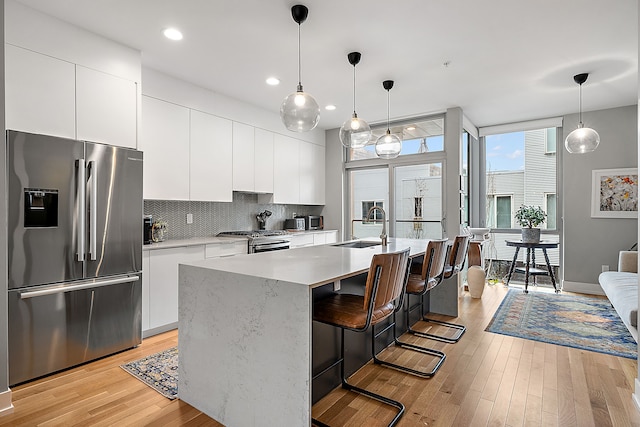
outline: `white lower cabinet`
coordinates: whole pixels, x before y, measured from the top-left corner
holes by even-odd
[[[290,248],[296,248],[308,246],[312,246],[326,244],[335,243],[337,240],[337,230],[330,230],[328,231],[322,231],[301,233],[301,234],[291,236]]]
[[[242,241],[234,241],[221,243],[217,243],[207,244],[205,247],[205,258],[209,258],[224,257],[248,253],[248,244],[246,240]]]
[[[149,321],[147,329],[163,328],[178,322],[178,264],[188,262],[204,260],[205,256],[204,245],[150,250],[148,273],[148,307]],[[143,291],[143,301],[146,299]]]
[[[149,329],[149,285],[150,281],[149,277],[150,271],[150,251],[143,251],[142,266],[142,331],[145,331]]]
[[[336,230],[330,230],[332,231],[327,231],[323,233],[325,237],[325,244],[336,243],[337,241],[338,235],[338,231]]]
[[[306,233],[302,234],[291,236],[290,244],[290,248],[296,248],[308,246],[314,246],[314,235],[310,233]]]

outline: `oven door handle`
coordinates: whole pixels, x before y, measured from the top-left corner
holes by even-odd
[[[281,241],[283,242],[278,242],[259,244],[254,246],[254,252],[259,252],[262,250],[288,249],[291,242],[287,241]]]

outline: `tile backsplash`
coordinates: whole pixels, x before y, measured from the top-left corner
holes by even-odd
[[[184,239],[198,237],[213,236],[222,231],[249,230],[258,229],[256,215],[266,209],[273,213],[267,220],[266,229],[283,229],[285,218],[292,218],[294,213],[298,215],[321,215],[323,206],[264,204],[258,203],[258,194],[233,192],[233,203],[220,202],[144,200],[144,214],[153,216],[154,220],[165,220],[168,224],[167,239]],[[193,214],[193,224],[187,224],[187,214]]]

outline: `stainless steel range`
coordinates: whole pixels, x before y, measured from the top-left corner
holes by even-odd
[[[217,235],[219,237],[246,237],[248,241],[248,253],[255,253],[289,249],[290,241],[290,236],[288,232],[284,230],[254,230],[250,231],[234,231],[222,232]]]

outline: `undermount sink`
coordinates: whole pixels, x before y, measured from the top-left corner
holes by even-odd
[[[352,241],[350,242],[335,244],[333,246],[345,247],[350,248],[366,248],[374,246],[378,246],[381,245],[381,242],[361,241]]]

